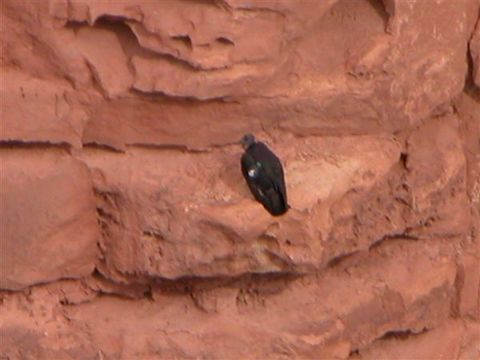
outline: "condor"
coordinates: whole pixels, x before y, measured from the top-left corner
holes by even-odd
[[[242,138],[241,143],[245,151],[241,159],[242,172],[250,189],[256,200],[260,202],[271,215],[278,216],[284,214],[289,208],[287,201],[286,189],[283,168],[279,159],[264,143],[255,140],[255,137],[251,134],[247,134]]]

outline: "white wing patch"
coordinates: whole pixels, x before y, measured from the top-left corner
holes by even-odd
[[[247,173],[250,178],[254,178],[257,177],[258,173],[259,173],[259,169],[262,167],[261,163],[257,161],[254,166],[249,169]]]

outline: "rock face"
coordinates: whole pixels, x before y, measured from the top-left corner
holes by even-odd
[[[2,215],[1,221],[2,233],[2,262],[0,270],[0,285],[2,289],[17,290],[27,286],[64,278],[78,278],[89,274],[94,270],[97,250],[96,246],[99,236],[92,185],[87,167],[61,150],[29,149],[11,149],[0,149],[0,156],[2,167],[1,179],[2,183],[1,191]]]
[[[479,1],[333,0],[301,3],[293,0],[121,1],[113,2],[54,0],[46,2],[7,1],[2,2],[0,162],[1,166],[0,357],[48,359],[55,358],[310,358],[315,359],[436,358],[463,359],[479,357],[480,283],[480,158]],[[240,172],[240,137],[250,131],[277,153],[284,165],[291,209],[282,217],[273,217],[251,196]]]
[[[480,22],[477,22],[477,25],[470,42],[470,51],[472,59],[473,65],[473,72],[472,74],[474,83],[480,88]]]

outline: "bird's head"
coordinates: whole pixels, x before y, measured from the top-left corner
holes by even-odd
[[[255,144],[255,136],[249,133],[247,134],[245,134],[240,141],[240,143],[244,149],[248,149],[254,142]]]

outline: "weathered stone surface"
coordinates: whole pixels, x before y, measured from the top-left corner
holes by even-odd
[[[124,2],[111,6],[90,1],[77,2],[73,5],[67,1],[54,1],[52,9],[53,15],[60,19],[88,22],[92,26],[98,20],[115,18],[125,23],[135,37],[139,48],[145,49],[142,54],[133,56],[132,61],[135,76],[132,85],[139,90],[149,92],[156,91],[175,96],[207,98],[246,94],[265,81],[265,71],[274,74],[289,54],[290,43],[304,32],[310,29],[312,23],[321,18],[336,0],[307,4],[300,7],[288,1],[265,3],[260,6],[254,2],[238,2],[224,3],[196,2],[192,3],[166,0],[160,3],[144,2]],[[216,18],[214,24],[204,19]],[[307,20],[299,20],[308,13]],[[260,30],[265,36],[256,36]],[[208,74],[197,70],[207,70]]]
[[[480,342],[480,325],[476,322],[465,321],[465,330],[464,335],[462,341],[462,345],[459,354],[457,358],[460,360],[464,360],[473,359],[480,357],[480,349],[478,345]]]
[[[2,298],[2,305],[0,309],[0,328],[2,332],[2,340],[0,344],[0,356],[15,359],[70,359],[95,358],[99,353],[88,341],[88,336],[76,326],[59,311],[59,302],[64,297],[59,289],[58,283],[54,283],[49,286],[40,286],[31,288],[28,292],[13,293],[8,297]]]
[[[415,232],[422,233],[450,235],[466,233],[471,225],[471,217],[469,211],[469,203],[466,188],[466,161],[458,128],[459,124],[457,117],[453,116],[448,116],[440,118],[433,119],[422,126],[409,137],[407,141],[408,156],[406,161],[407,175],[407,181],[411,189],[414,210],[418,214],[429,213],[429,216],[419,217],[420,226]]]
[[[103,29],[100,27],[94,30],[85,26],[76,32],[75,43],[91,70],[95,80],[100,86],[107,97],[114,97],[127,91],[130,87],[132,81],[132,77],[128,67],[128,59],[123,51],[122,46],[116,34],[107,28]],[[105,57],[109,59],[109,62],[104,61]]]
[[[394,333],[389,336],[374,343],[371,348],[361,352],[358,356],[353,357],[353,359],[377,359],[381,358],[396,359],[443,359],[445,360],[458,358],[463,336],[465,331],[461,322],[451,320],[439,327],[427,332],[418,334],[405,332]]]
[[[143,92],[190,99],[235,99],[233,104],[187,101],[185,105],[166,100],[163,104],[142,100],[139,107],[155,108],[154,117],[149,111],[127,110],[127,116],[107,116],[125,106],[125,99],[95,108],[87,128],[85,141],[117,146],[133,143],[177,144],[194,147],[201,143],[209,145],[229,143],[243,134],[238,127],[259,128],[258,122],[270,127],[276,124],[282,129],[301,135],[313,134],[364,133],[391,131],[406,128],[427,117],[461,91],[467,69],[464,55],[475,20],[472,15],[476,1],[462,1],[460,6],[447,1],[437,2],[428,6],[425,2],[396,3],[394,12],[388,16],[379,1],[328,1],[298,9],[289,2],[274,5],[266,4],[258,12],[255,3],[247,5],[234,2],[226,9],[207,2],[195,4],[189,12],[184,11],[185,2],[161,2],[162,11],[150,11],[152,3],[148,2],[131,6],[126,2],[110,7],[86,1],[70,5],[57,2],[52,14],[65,21],[87,21],[93,36],[98,29],[99,42],[110,30],[117,37],[125,53],[119,59],[127,58],[131,63],[131,69],[125,64],[118,72],[119,81]],[[208,137],[192,132],[185,138],[170,138],[157,134],[170,132],[169,119],[175,114],[175,122],[181,127],[216,128],[224,112],[228,121],[221,127],[226,135],[211,133]],[[149,121],[138,119],[140,126],[132,130],[131,112],[144,113]],[[106,53],[93,59],[99,68],[108,68],[110,56]],[[255,36],[252,42],[251,21],[261,27],[267,36]],[[200,20],[201,15],[217,16],[219,20],[213,27]],[[442,24],[451,23],[453,17],[458,24],[452,32]],[[307,13],[316,15],[307,21],[297,21]],[[427,11],[436,13],[435,17],[421,16]],[[187,106],[194,111],[175,110],[179,106],[183,109]],[[356,21],[368,17],[370,22]],[[118,127],[112,134],[109,129]],[[261,45],[268,40],[268,46]]]
[[[31,285],[64,278],[77,278],[91,273],[94,267],[98,234],[95,212],[95,205],[88,170],[84,165],[61,150],[31,149],[0,149],[1,177],[1,216],[0,225],[2,230],[0,266],[0,289],[16,290]]]
[[[0,104],[0,141],[19,141],[28,142],[63,143],[81,147],[83,127],[88,119],[88,107],[96,97],[97,92],[86,93],[81,90],[92,85],[91,74],[84,60],[78,53],[74,43],[75,37],[70,29],[53,29],[48,14],[48,2],[5,1],[0,11],[0,22],[2,30],[0,34],[1,49],[0,54]]]
[[[408,138],[407,152],[401,156],[401,145],[394,138],[382,136],[365,136],[346,138],[310,138],[306,139],[284,138],[272,146],[284,160],[291,210],[281,218],[273,218],[251,197],[238,169],[240,149],[232,147],[206,153],[181,152],[176,149],[152,149],[130,148],[127,156],[113,152],[100,157],[97,149],[93,148],[82,158],[93,171],[100,213],[104,228],[105,265],[101,271],[114,277],[119,274],[176,278],[184,276],[221,276],[251,272],[276,272],[291,271],[303,273],[320,269],[335,258],[367,248],[383,238],[401,235],[415,237],[459,236],[467,233],[471,223],[466,192],[465,160],[454,115],[430,121]]]
[[[478,21],[476,28],[472,36],[470,43],[470,53],[472,58],[473,66],[473,71],[472,75],[474,83],[480,88],[480,21]]]
[[[465,211],[470,211],[472,220],[472,230],[465,238],[463,248],[458,260],[459,266],[459,289],[458,310],[461,316],[466,316],[476,318],[480,318],[480,214],[480,105],[480,90],[478,89],[471,89],[456,100],[455,106],[458,112],[460,121],[460,132],[464,145],[465,155],[467,162],[467,193],[470,200],[469,208]]]
[[[284,160],[291,210],[282,218],[273,218],[252,198],[238,168],[241,154],[239,146],[208,153],[182,153],[177,150],[129,149],[128,156],[114,153],[99,155],[98,149],[92,149],[82,158],[93,171],[101,219],[105,226],[104,239],[106,271],[118,270],[122,273],[173,278],[185,276],[215,276],[236,275],[247,272],[308,271],[319,268],[332,257],[351,251],[340,242],[326,253],[327,242],[332,229],[340,225],[330,215],[330,207],[348,192],[353,191],[368,194],[373,185],[381,181],[400,158],[400,145],[391,137],[358,137],[349,139],[331,138],[290,139],[273,147]],[[368,247],[371,241],[380,239],[384,234],[380,233],[355,247]],[[350,206],[364,199],[354,198]],[[342,214],[349,217],[356,214]]]
[[[124,150],[127,145],[141,144],[150,145],[180,146],[195,150],[207,150],[210,146],[214,146],[237,143],[242,135],[247,132],[257,132],[262,131],[262,127],[272,127],[275,123],[271,120],[266,120],[261,116],[255,117],[255,111],[259,111],[259,107],[253,105],[249,108],[248,104],[213,102],[170,101],[166,99],[130,99],[115,100],[110,103],[100,103],[92,108],[95,120],[88,123],[85,128],[83,141],[88,144],[94,143]],[[228,128],[219,124],[226,118],[229,122]]]
[[[83,124],[87,117],[86,113],[80,108],[74,108],[71,104],[73,94],[72,89],[66,81],[49,81],[33,78],[24,73],[10,69],[2,72],[0,84],[0,95],[1,99],[0,116],[1,120],[0,127],[0,141],[25,141],[56,143],[69,143],[80,148],[82,139]]]
[[[460,287],[459,300],[459,312],[461,316],[471,316],[476,318],[480,318],[480,259],[477,254],[473,255],[464,255],[459,260],[459,283]]]
[[[48,13],[48,2],[4,1],[0,13],[2,30],[0,34],[2,75],[5,67],[23,71],[24,75],[44,80],[73,80],[77,85],[88,84],[90,75],[84,63],[72,46],[75,34],[70,30],[60,28],[52,29],[52,20]]]
[[[298,6],[290,1],[261,3],[244,1],[187,3],[182,1],[102,3],[86,1],[52,1],[48,4],[38,3],[7,2],[3,16],[9,28],[18,30],[5,37],[3,63],[10,66],[18,64],[30,74],[44,78],[55,76],[68,78],[81,92],[77,111],[90,113],[86,142],[103,142],[114,137],[116,144],[128,143],[132,135],[124,129],[132,128],[129,116],[104,119],[102,113],[117,109],[117,102],[98,104],[94,81],[107,97],[133,97],[133,103],[140,101],[132,89],[184,98],[230,98],[244,105],[220,110],[216,103],[191,103],[193,111],[175,112],[176,120],[187,128],[195,121],[198,108],[211,114],[203,127],[218,128],[218,117],[229,119],[222,128],[229,136],[211,134],[206,141],[202,133],[190,135],[196,143],[205,142],[209,145],[230,142],[242,135],[238,126],[255,129],[261,121],[301,135],[313,134],[364,133],[392,131],[407,127],[427,117],[461,90],[467,69],[464,53],[474,24],[477,1],[465,0],[455,3],[442,1],[429,5],[421,1],[407,3],[388,1],[384,5],[379,1],[327,1]],[[161,109],[148,124],[135,129],[135,142],[146,143],[189,145],[184,139],[149,135],[154,128],[168,132]],[[84,123],[76,118],[74,126],[76,135],[80,133]],[[104,132],[118,125],[122,128],[111,135]],[[18,139],[45,141],[18,134]],[[22,50],[14,44],[23,42],[30,44]],[[96,125],[98,121],[113,122],[106,127]],[[213,23],[203,20],[214,16],[219,20]],[[425,12],[436,13],[434,17],[422,16]],[[27,27],[33,22],[37,28],[33,31]],[[49,138],[57,136],[49,129]],[[59,121],[59,130],[66,125]],[[456,26],[442,26],[454,22]],[[29,134],[30,124],[24,129]],[[35,50],[43,56],[34,56]],[[368,22],[358,21],[368,17]],[[264,36],[256,36],[259,30]]]
[[[77,0],[25,1],[5,0],[0,8],[0,170],[2,178],[0,329],[0,358],[28,359],[257,358],[353,359],[362,358],[424,358],[472,359],[479,358],[480,181],[479,0],[348,0],[300,1],[293,0],[111,1]],[[249,131],[268,143],[285,164],[291,209],[284,217],[272,218],[250,195],[239,170],[239,138]]]
[[[57,309],[53,300],[64,297],[58,288],[50,286],[33,290],[29,300],[36,304],[33,308],[16,307],[21,297],[15,301],[6,300],[0,311],[0,317],[7,329],[16,328],[34,334],[43,352],[83,348],[88,353],[102,352],[102,356],[118,358],[151,357],[204,357],[227,356],[234,353],[247,358],[297,357],[306,358],[347,358],[350,352],[362,347],[389,332],[407,330],[417,332],[434,327],[447,319],[454,292],[455,268],[451,242],[437,239],[420,244],[403,239],[388,241],[375,248],[360,262],[353,259],[318,276],[313,275],[299,279],[266,276],[265,278],[231,280],[223,286],[186,283],[187,293],[179,292],[174,296],[161,286],[152,288],[154,302],[145,298],[137,302],[102,296],[87,303]],[[3,353],[10,355],[18,351],[16,345],[8,341]],[[41,311],[46,314],[37,326],[24,318],[41,315]],[[83,329],[69,338],[75,340],[73,347],[61,333],[70,333],[79,329]],[[53,323],[48,321],[56,309],[62,314]],[[34,351],[35,347],[26,347],[25,352]],[[12,330],[4,334],[11,340]],[[46,327],[50,333],[40,333]]]

